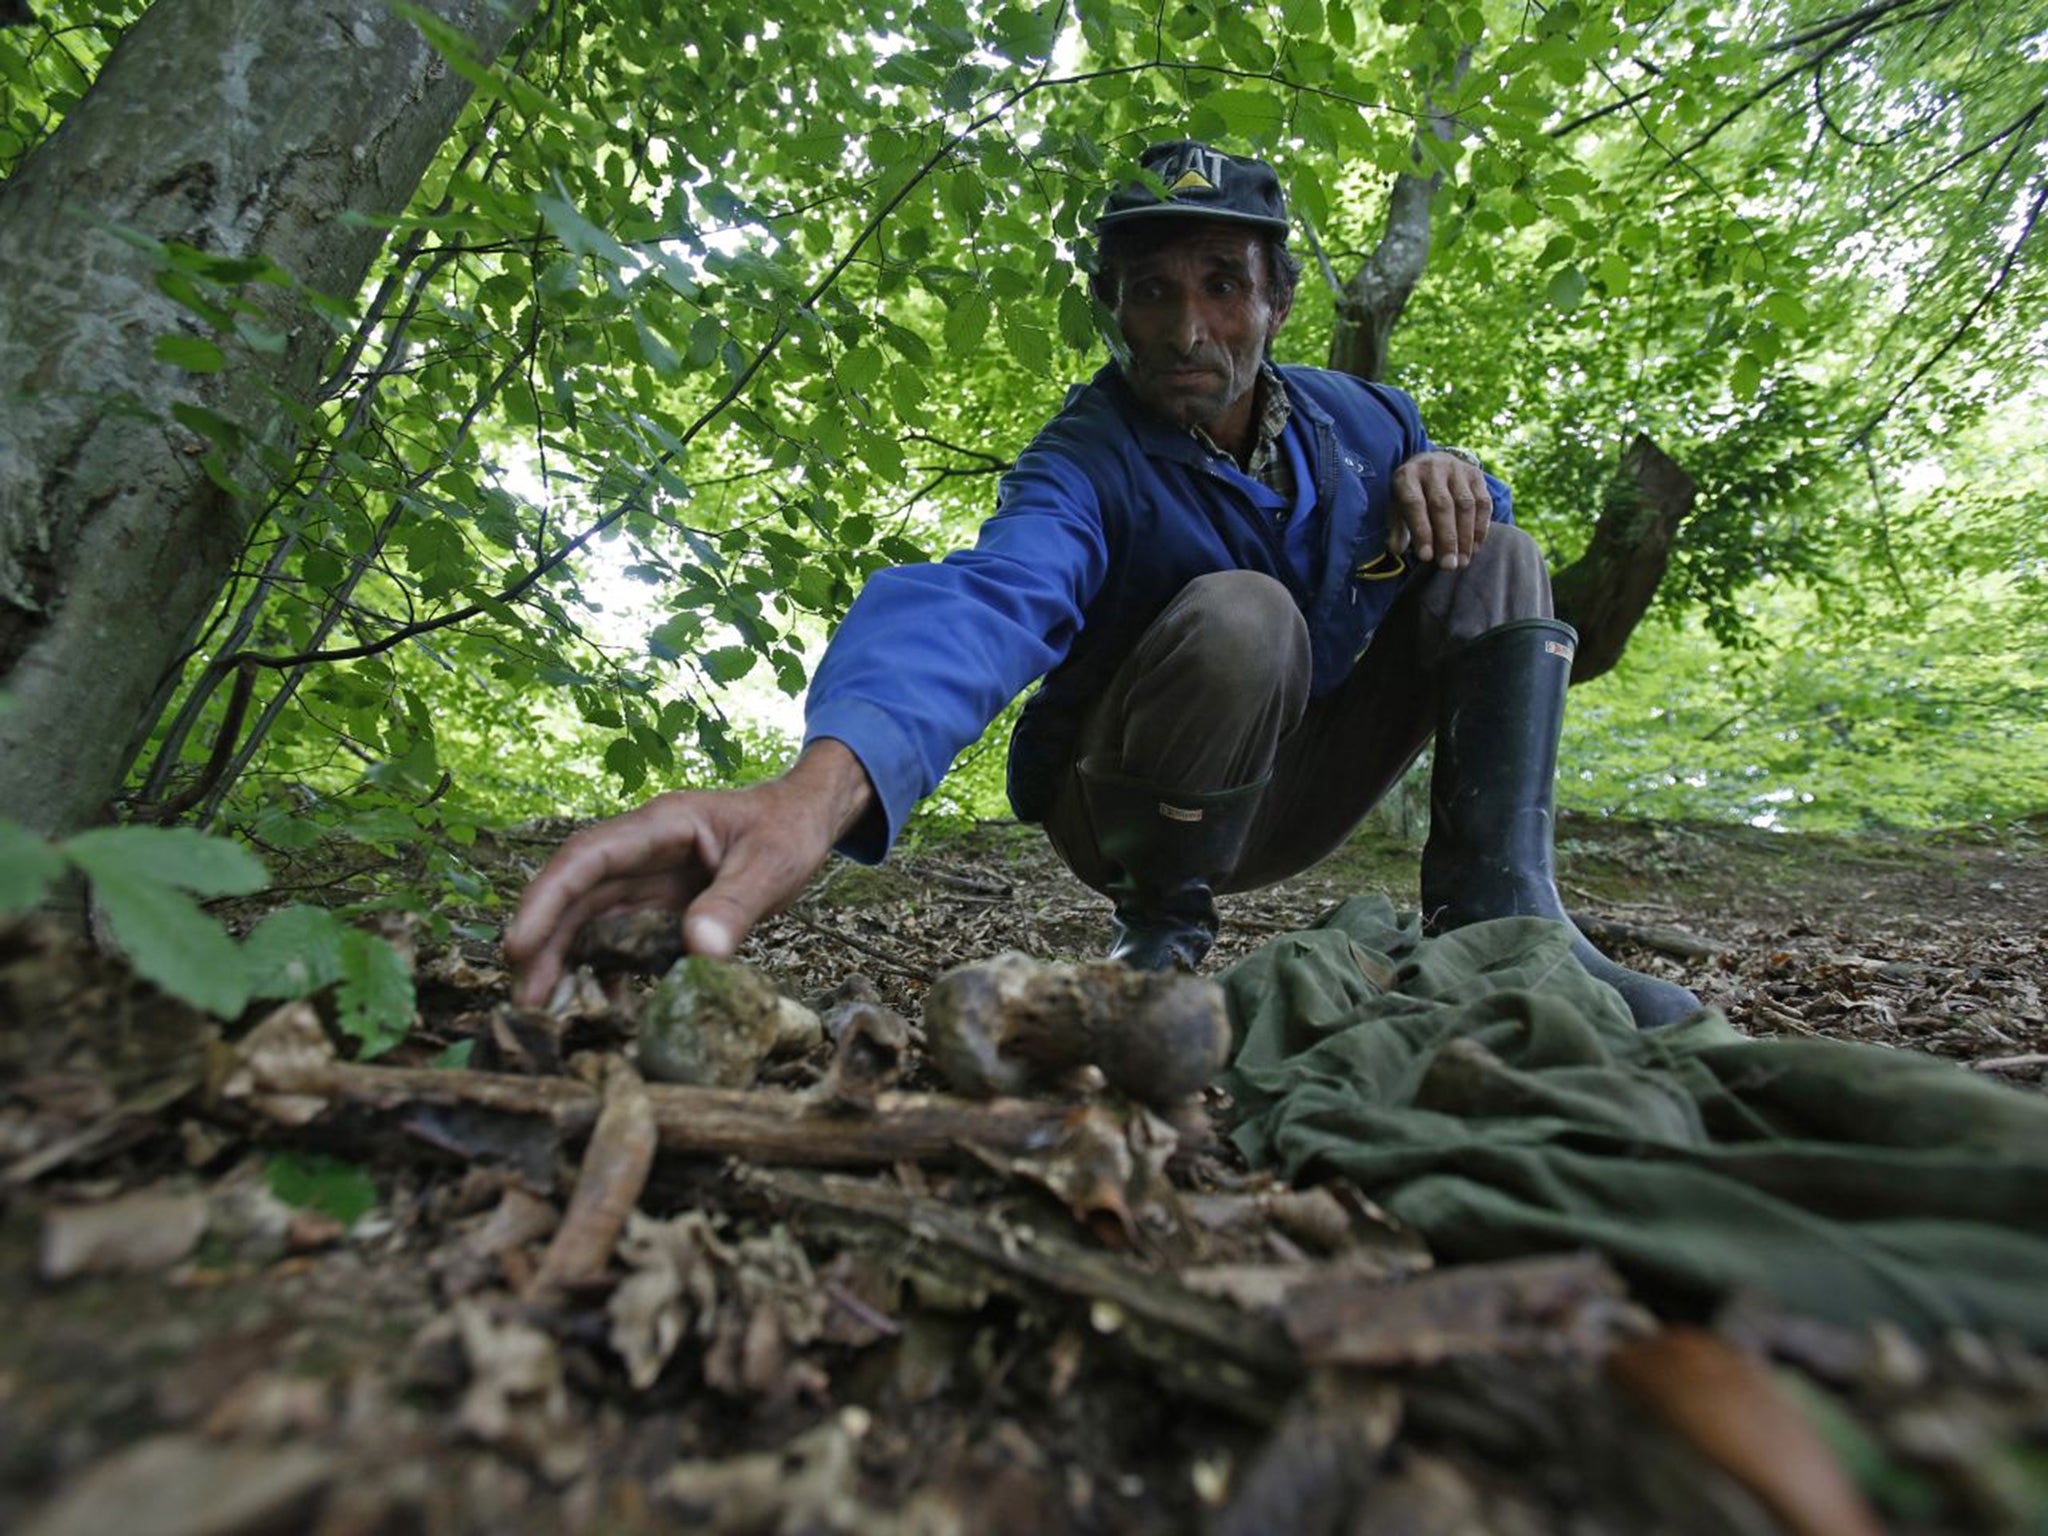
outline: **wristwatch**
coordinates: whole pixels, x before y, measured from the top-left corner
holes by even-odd
[[[1484,471],[1484,465],[1478,455],[1465,448],[1438,444],[1434,446],[1434,451],[1452,456],[1476,469]]]

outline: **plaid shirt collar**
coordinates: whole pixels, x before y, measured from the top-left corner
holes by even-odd
[[[1270,365],[1263,364],[1254,388],[1258,390],[1253,445],[1246,471],[1249,476],[1268,488],[1288,495],[1293,491],[1291,467],[1280,445],[1281,435],[1291,415],[1292,406],[1284,381]],[[1198,426],[1189,429],[1198,442],[1211,453],[1228,456],[1203,429]]]

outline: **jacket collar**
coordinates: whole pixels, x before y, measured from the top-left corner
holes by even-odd
[[[1115,361],[1104,364],[1093,377],[1089,387],[1099,391],[1109,400],[1141,449],[1150,456],[1197,466],[1207,463],[1209,455],[1191,433],[1158,419],[1141,405]],[[1274,365],[1288,389],[1291,409],[1309,423],[1321,428],[1331,425],[1331,417],[1297,382],[1298,370],[1288,366]]]

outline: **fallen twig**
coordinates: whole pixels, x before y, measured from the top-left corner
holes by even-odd
[[[782,918],[816,935],[832,940],[865,956],[893,972],[912,980],[927,984],[933,980],[933,973],[910,964],[888,952],[794,911],[782,913]]]
[[[1350,1277],[1308,1282],[1287,1292],[1286,1328],[1305,1358],[1313,1363],[1358,1366],[1424,1365],[1461,1355],[1602,1354],[1633,1322],[1622,1283],[1606,1260],[1588,1253],[1459,1266],[1392,1282]]]
[[[1640,925],[1574,912],[1571,918],[1589,940],[1598,945],[1614,942],[1630,944],[1681,959],[1692,960],[1710,959],[1727,952],[1727,946],[1674,927],[1662,925]]]
[[[1290,1385],[1302,1375],[1302,1360],[1279,1323],[1187,1289],[1176,1278],[1148,1270],[1129,1260],[1032,1228],[973,1213],[886,1182],[787,1170],[741,1170],[740,1177],[751,1186],[859,1225],[879,1225],[941,1248],[979,1271],[1095,1303],[1094,1324],[1104,1332],[1130,1322],[1130,1342],[1141,1354],[1174,1368],[1184,1390],[1264,1420],[1279,1407],[1270,1389]]]
[[[1069,1109],[1057,1103],[1004,1099],[976,1102],[946,1096],[887,1092],[876,1095],[871,1115],[787,1092],[727,1090],[656,1084],[645,1089],[659,1144],[666,1152],[739,1156],[766,1163],[854,1166],[955,1158],[966,1144],[1016,1157],[1049,1146],[1060,1137]],[[543,1119],[571,1135],[588,1134],[599,1117],[600,1095],[588,1084],[562,1077],[517,1076],[442,1069],[377,1067],[339,1061],[312,1011],[291,1007],[269,1017],[240,1044],[220,1092],[286,1124],[302,1124],[336,1103],[371,1110],[405,1109],[424,1104],[468,1106]]]
[[[35,1152],[23,1156],[0,1171],[0,1184],[26,1185],[72,1161],[91,1154],[124,1129],[169,1107],[201,1084],[198,1074],[181,1073],[142,1091],[84,1127]]]
[[[657,1151],[656,1126],[646,1086],[623,1058],[613,1058],[608,1066],[602,1108],[595,1125],[570,1204],[526,1291],[530,1300],[601,1276],[646,1184]]]

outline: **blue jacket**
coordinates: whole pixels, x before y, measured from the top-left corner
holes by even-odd
[[[1009,758],[1009,796],[1020,820],[1043,820],[1067,767],[1085,714],[1145,629],[1189,580],[1222,569],[1252,569],[1276,577],[1295,594],[1311,637],[1312,697],[1341,683],[1413,571],[1372,579],[1397,563],[1386,559],[1392,471],[1431,446],[1412,400],[1398,389],[1315,368],[1280,367],[1293,407],[1282,443],[1293,458],[1298,493],[1286,540],[1279,523],[1280,498],[1181,430],[1145,414],[1112,363],[1075,391],[1002,480],[996,513],[983,524],[976,545],[936,563],[883,569],[870,578],[829,647],[808,694],[806,740],[838,738],[862,760],[880,805],[840,850],[869,863],[883,857],[917,801],[934,789],[953,760],[1032,679],[1046,678],[1018,720]],[[1508,488],[1489,475],[1495,522],[1512,521]]]

